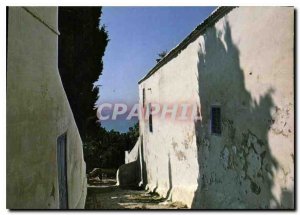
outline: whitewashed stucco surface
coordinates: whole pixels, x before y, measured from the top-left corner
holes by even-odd
[[[7,71],[7,184],[7,208],[12,209],[59,209],[59,203],[57,161],[57,137],[67,131],[67,166],[68,188],[68,203],[70,209],[84,208],[86,193],[85,163],[83,159],[82,143],[66,96],[61,81],[58,70],[58,35],[43,24],[21,7],[9,7],[8,28]],[[58,11],[56,7],[32,7],[27,8],[57,31],[57,23]]]
[[[192,208],[294,208],[294,201],[294,69],[294,7],[240,7],[234,9],[214,24],[170,61],[139,85],[140,106],[142,103],[142,89],[146,89],[146,104],[151,103],[167,104],[182,103],[198,104],[200,119],[195,122],[162,121],[159,117],[153,117],[153,133],[149,132],[148,121],[140,120],[140,131],[143,138],[144,159],[146,164],[148,187],[173,201],[182,201]],[[218,136],[210,134],[210,110],[212,104],[221,106],[222,134]]]

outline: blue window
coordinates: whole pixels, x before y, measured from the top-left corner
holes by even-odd
[[[211,133],[214,134],[221,135],[221,108],[216,106],[213,106],[211,109]]]

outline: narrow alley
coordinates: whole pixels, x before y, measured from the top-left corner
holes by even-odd
[[[92,6],[21,6],[7,5],[2,11],[6,11],[6,42],[4,77],[3,111],[7,115],[2,117],[6,123],[2,129],[6,143],[4,152],[6,175],[6,199],[2,201],[7,210],[110,210],[185,209],[216,210],[296,210],[296,186],[295,181],[297,154],[295,138],[297,133],[295,96],[296,82],[296,31],[297,8],[290,6],[263,7],[227,6],[133,6],[125,7],[101,6],[96,4]]]

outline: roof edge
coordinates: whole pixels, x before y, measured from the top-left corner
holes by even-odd
[[[185,48],[198,37],[206,30],[206,28],[210,26],[215,23],[226,14],[230,12],[231,10],[235,8],[235,6],[222,6],[213,11],[211,15],[207,18],[200,24],[184,39],[174,48],[163,58],[147,73],[147,75],[142,78],[138,83],[139,84],[146,80],[147,79],[159,69],[175,57]]]

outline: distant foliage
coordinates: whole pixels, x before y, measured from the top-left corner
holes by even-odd
[[[128,132],[127,133],[127,139],[126,146],[126,150],[131,151],[131,150],[134,146],[138,139],[139,135],[139,124],[137,123],[132,127],[130,127]]]
[[[131,150],[134,146],[138,138],[139,134],[139,128],[137,122],[133,127],[130,127],[128,133],[122,133],[112,130],[107,132],[103,127],[99,128],[98,133],[98,140],[91,140],[87,142],[84,142],[84,153],[85,159],[87,166],[87,172],[89,172],[95,168],[109,168],[116,169],[120,167],[124,163],[125,159],[125,150]]]

